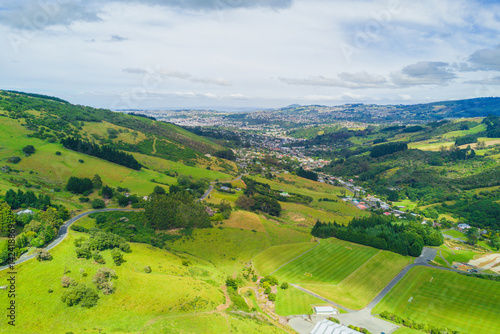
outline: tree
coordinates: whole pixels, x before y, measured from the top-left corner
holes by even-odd
[[[95,174],[92,180],[93,188],[96,189],[101,189],[103,185],[103,183],[100,176],[97,174]]]
[[[35,153],[36,150],[35,149],[33,145],[28,145],[26,146],[22,149],[24,154],[25,154],[26,158],[27,157]]]
[[[71,287],[63,293],[61,300],[68,306],[72,306],[80,304],[83,307],[88,308],[92,307],[96,305],[99,297],[96,291],[88,287],[84,284],[80,283],[80,284]]]
[[[280,287],[284,290],[289,288],[289,283],[285,282],[283,282]]]
[[[115,264],[115,265],[119,266],[123,263],[125,262],[125,261],[121,252],[119,248],[113,248],[111,252],[112,257]]]
[[[497,251],[500,250],[500,237],[497,233],[497,235],[491,237],[490,242],[491,247],[495,248]]]
[[[48,261],[52,260],[53,257],[52,256],[47,250],[43,249],[37,253],[36,258],[39,261]]]
[[[104,186],[102,189],[102,197],[106,199],[111,199],[113,196],[113,192],[112,188],[108,186]]]
[[[70,178],[67,183],[66,188],[69,191],[76,194],[82,194],[88,191],[91,192],[93,188],[93,184],[91,180],[88,178],[83,178],[81,179],[77,177],[70,177]]]
[[[465,234],[466,234],[467,238],[467,244],[472,245],[476,245],[478,241],[479,234],[479,230],[475,227],[472,227],[468,229]]]
[[[245,195],[242,195],[238,197],[238,198],[235,202],[236,205],[242,209],[249,211],[250,211],[253,206],[254,206],[255,202],[252,198]]]
[[[15,226],[16,222],[16,216],[12,213],[11,208],[6,202],[2,201],[0,201],[0,233],[4,235],[8,235],[11,228]]]
[[[92,208],[95,209],[100,209],[105,208],[105,204],[103,200],[99,199],[94,199],[91,203]]]
[[[153,191],[154,194],[161,195],[166,194],[166,192],[164,188],[160,186],[156,185]]]

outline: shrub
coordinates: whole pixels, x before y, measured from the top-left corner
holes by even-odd
[[[81,203],[86,203],[90,201],[91,200],[87,197],[80,197],[79,200]]]
[[[149,266],[145,266],[147,267],[144,267],[143,271],[146,273],[151,273],[152,271],[151,267]]]
[[[37,253],[36,257],[38,261],[49,261],[53,259],[52,255],[46,250],[44,248]]]
[[[130,244],[126,242],[122,242],[124,243],[120,243],[119,246],[120,250],[124,252],[124,253],[128,253],[132,252],[131,249]]]
[[[28,157],[29,156],[35,153],[36,150],[35,149],[33,145],[28,145],[26,146],[22,149],[24,154]]]
[[[92,255],[93,258],[95,262],[99,263],[100,264],[104,264],[106,263],[102,255],[97,251],[95,251]]]
[[[78,162],[83,163],[84,163],[84,160],[83,159],[79,159]]]
[[[238,289],[238,285],[236,279],[232,278],[228,276],[226,280],[226,285],[228,288],[232,288],[232,289],[236,290]]]
[[[289,283],[285,282],[284,281],[281,285],[281,289],[282,289],[284,290],[289,288]]]
[[[276,299],[276,294],[274,293],[269,293],[268,297],[269,301],[275,301]]]
[[[115,265],[119,266],[123,263],[125,262],[125,261],[122,254],[118,248],[114,248],[111,252],[112,257],[115,264]]]
[[[56,155],[60,156],[62,153],[60,151],[56,151],[55,154]]]
[[[117,279],[116,272],[110,268],[102,267],[97,272],[95,276],[93,277],[92,282],[96,285],[97,289],[98,289],[102,290],[103,294],[107,295],[111,294],[115,291],[115,287],[113,282],[111,282],[111,279]]]
[[[330,317],[326,318],[330,321],[334,322],[335,323],[340,324],[340,320],[336,318]]]
[[[67,288],[71,285],[72,281],[72,279],[71,278],[67,276],[63,276],[61,279],[61,284],[63,288]]]
[[[8,162],[11,163],[16,164],[20,162],[21,160],[21,158],[16,156],[14,156],[10,158],[9,157]]]
[[[105,204],[103,200],[99,199],[94,199],[91,203],[92,208],[94,209],[98,209],[105,208]]]
[[[96,305],[99,297],[96,291],[88,287],[84,284],[79,284],[79,285],[72,287],[65,292],[61,298],[62,301],[68,306],[73,306],[79,304],[83,307],[89,308]]]

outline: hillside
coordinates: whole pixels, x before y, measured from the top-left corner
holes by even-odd
[[[222,161],[213,161],[204,155],[215,153],[224,148],[204,138],[195,135],[175,125],[163,122],[159,122],[145,117],[133,116],[102,109],[98,109],[77,105],[73,105],[57,98],[25,93],[0,91],[0,115],[12,119],[18,119],[27,130],[31,131],[29,135],[52,143],[59,142],[67,136],[76,137],[89,142],[94,142],[100,145],[111,145],[115,148],[124,151],[144,154],[193,165],[221,165],[220,169],[228,171],[234,171],[234,167]]]

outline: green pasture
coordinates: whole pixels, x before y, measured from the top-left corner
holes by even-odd
[[[50,252],[53,256],[53,260],[48,262],[39,262],[33,259],[16,267],[16,326],[9,329],[9,333],[73,333],[93,332],[98,328],[109,333],[138,333],[158,317],[168,314],[174,319],[177,315],[210,311],[224,303],[224,297],[217,284],[212,283],[217,277],[217,272],[211,263],[192,258],[190,267],[183,266],[181,257],[145,244],[132,244],[132,253],[123,254],[126,262],[120,266],[115,266],[111,258],[110,251],[100,252],[106,261],[106,265],[99,265],[91,260],[77,259],[73,242],[78,237],[87,235],[71,232],[65,240]],[[100,299],[95,307],[88,309],[77,306],[69,307],[60,300],[65,289],[61,287],[61,278],[66,275],[79,282],[93,287],[92,279],[98,268],[103,266],[116,270],[118,276],[115,293],[111,295],[100,294]],[[7,305],[10,301],[5,290],[0,296],[0,304]],[[1,271],[0,280],[5,281],[11,275],[6,271]],[[142,271],[145,266],[152,267],[152,273],[147,274]],[[83,276],[80,270],[84,271],[88,276]]]

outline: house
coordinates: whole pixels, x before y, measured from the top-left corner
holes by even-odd
[[[465,223],[460,223],[462,224],[458,224],[458,226],[457,226],[459,230],[461,230],[470,229],[471,227],[470,225]]]
[[[316,314],[338,314],[338,310],[337,310],[331,306],[314,306],[314,310]]]
[[[317,323],[313,329],[310,333],[311,334],[362,334],[359,332],[342,325],[333,322],[325,319]]]
[[[28,214],[29,214],[31,215],[35,213],[33,211],[29,209],[26,209],[18,212],[17,211],[17,215]]]

